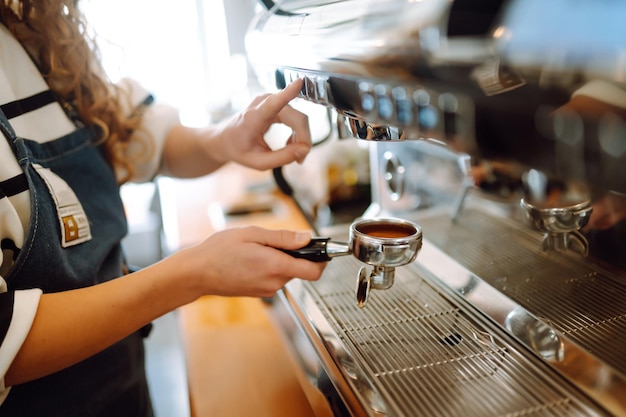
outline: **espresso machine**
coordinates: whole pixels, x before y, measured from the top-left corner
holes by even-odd
[[[337,416],[626,416],[626,28],[626,3],[618,1],[536,0],[350,0],[338,1],[288,0],[266,1],[247,33],[246,48],[257,77],[269,89],[281,88],[297,78],[305,80],[300,98],[327,108],[337,139],[368,141],[372,203],[358,218],[397,218],[420,225],[422,247],[414,261],[396,268],[393,285],[371,291],[366,305],[355,303],[355,275],[362,264],[352,256],[332,259],[319,282],[291,281],[280,294],[280,305],[292,319],[303,342],[293,347],[312,382],[325,392]],[[345,241],[348,227],[340,224],[317,232]]]

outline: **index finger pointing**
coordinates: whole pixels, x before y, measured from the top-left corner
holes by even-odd
[[[294,99],[298,96],[303,86],[303,79],[297,79],[283,89],[267,97],[265,101],[261,105],[265,107],[273,113],[277,113]]]

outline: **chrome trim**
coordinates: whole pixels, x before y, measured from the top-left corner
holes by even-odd
[[[289,310],[296,322],[308,339],[317,354],[321,364],[344,403],[353,417],[368,416],[372,415],[364,409],[364,404],[370,404],[375,416],[385,416],[385,406],[381,396],[370,383],[352,355],[346,350],[344,345],[316,306],[314,301],[300,280],[293,280],[287,284],[283,290],[278,293],[280,299],[287,304]]]
[[[573,342],[565,335],[558,333],[550,324],[514,302],[504,294],[455,262],[448,256],[425,239],[420,257],[416,262],[424,266],[442,283],[442,287],[451,289],[504,328],[508,329],[518,340],[557,370],[588,395],[616,416],[626,415],[626,376],[619,373],[614,369],[602,362]],[[554,345],[547,349],[545,341],[538,341],[537,336],[543,337],[549,331],[554,339]],[[516,317],[523,317],[525,322],[523,327],[517,326],[513,322]],[[529,334],[528,329],[541,329],[543,333]],[[581,373],[580,361],[585,360],[585,367]],[[471,283],[471,290],[466,290],[468,283]],[[600,378],[590,378],[589,375],[596,375]]]

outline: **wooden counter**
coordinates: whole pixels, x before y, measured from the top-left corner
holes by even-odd
[[[270,417],[325,417],[333,415],[322,394],[308,382],[269,313],[267,304],[256,298],[230,298],[207,296],[179,309],[187,369],[191,417],[236,417],[241,416]],[[226,166],[219,172],[200,180],[184,181],[167,180],[161,187],[166,233],[169,227],[169,245],[183,247],[200,242],[211,233],[222,228],[252,224],[268,228],[284,228],[296,230],[310,230],[309,226],[292,201],[274,190],[271,173],[260,173],[235,166]],[[261,212],[225,217],[223,211],[233,207],[244,208],[249,202]],[[271,204],[271,211],[263,211],[264,204]]]

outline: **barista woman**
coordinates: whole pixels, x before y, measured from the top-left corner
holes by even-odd
[[[143,330],[152,320],[205,294],[256,296],[270,296],[293,277],[317,280],[325,266],[289,256],[274,248],[297,248],[309,242],[309,234],[248,227],[216,233],[199,245],[181,251],[139,272],[127,273],[119,242],[128,230],[119,193],[120,182],[146,180],[161,172],[185,178],[207,174],[232,161],[257,169],[265,169],[295,161],[302,161],[311,146],[307,118],[287,105],[302,87],[296,82],[280,92],[255,99],[245,110],[224,122],[200,130],[181,126],[173,109],[153,103],[151,97],[135,83],[127,80],[117,87],[106,82],[75,0],[4,1],[0,5],[0,217],[0,414],[4,416],[92,417],[101,416],[152,416],[143,362]],[[284,148],[271,152],[261,137],[272,123],[285,123],[296,133]]]

